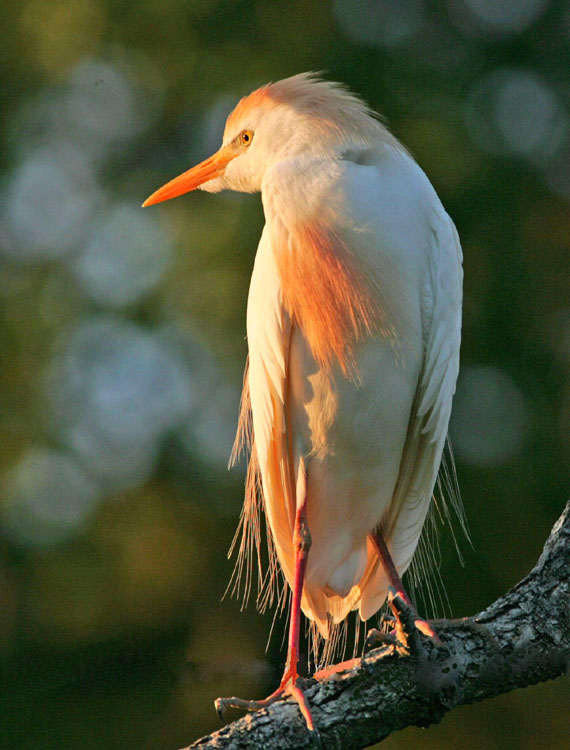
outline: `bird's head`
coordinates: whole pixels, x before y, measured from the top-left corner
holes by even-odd
[[[143,205],[158,203],[199,188],[211,192],[229,189],[244,192],[256,192],[261,190],[264,174],[277,162],[291,158],[340,158],[347,150],[370,148],[378,138],[391,139],[390,135],[362,101],[338,84],[321,80],[313,74],[304,73],[262,87],[240,101],[228,118],[221,148],[212,156],[169,182],[150,196]]]

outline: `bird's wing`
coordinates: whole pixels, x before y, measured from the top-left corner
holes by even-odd
[[[434,211],[431,219],[427,274],[422,288],[421,311],[424,346],[423,364],[413,405],[397,483],[390,508],[382,529],[398,570],[402,573],[407,569],[415,552],[430,504],[443,453],[459,367],[459,355],[461,331],[462,279],[462,253],[456,229],[434,194]],[[382,572],[378,571],[376,580],[372,580],[361,601],[361,613],[364,619],[377,609],[376,604],[383,595]]]
[[[424,361],[410,423],[410,427],[393,502],[393,517],[397,517],[393,532],[401,543],[405,541],[406,529],[413,530],[415,518],[421,524],[425,515],[418,507],[423,504],[428,505],[436,479],[445,442],[459,367],[459,355],[461,332],[462,278],[462,253],[456,229],[449,217],[442,210],[433,218],[428,257],[428,274],[423,286],[421,303],[423,335],[425,346]],[[402,564],[407,567],[407,561],[404,554]]]

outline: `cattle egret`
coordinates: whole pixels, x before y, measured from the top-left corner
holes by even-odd
[[[399,578],[411,563],[429,507],[443,452],[459,363],[462,292],[462,255],[457,233],[428,179],[410,155],[361,100],[338,84],[324,81],[312,74],[301,74],[261,87],[239,102],[227,120],[221,148],[214,155],[160,188],[143,205],[151,205],[193,190],[261,192],[266,222],[255,257],[247,308],[248,355],[237,441],[250,440],[250,455],[244,514],[246,528],[259,543],[259,508],[263,506],[270,531],[270,549],[292,591],[287,663],[279,688],[265,700],[217,699],[219,710],[230,704],[252,710],[268,705],[285,693],[295,696],[310,730],[315,729],[311,713],[297,680],[301,610],[325,637],[356,608],[364,621],[378,611],[389,593],[410,604]],[[426,621],[417,619],[417,627],[437,638]]]

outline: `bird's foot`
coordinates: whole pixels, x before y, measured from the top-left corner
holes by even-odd
[[[390,627],[391,620],[384,617],[381,624],[383,629],[373,628],[368,631],[363,648],[363,653],[366,654],[373,649],[381,645],[391,652],[393,652],[397,645],[397,641],[395,631],[395,627]]]
[[[429,647],[439,647],[443,645],[437,634],[430,623],[419,616],[404,591],[398,591],[393,587],[389,587],[388,594],[388,603],[393,614],[393,618],[387,618],[383,621],[393,628],[389,631],[373,629],[368,632],[364,647],[364,653],[361,660],[361,667],[367,668],[366,656],[369,650],[378,644],[382,644],[384,648],[380,655],[385,656],[392,654],[404,656],[426,657],[426,653]]]
[[[313,718],[305,695],[302,689],[299,685],[299,676],[296,670],[286,669],[278,688],[266,698],[261,700],[246,700],[235,697],[219,698],[215,699],[215,707],[219,717],[223,722],[223,716],[226,709],[230,707],[251,711],[256,711],[268,707],[283,697],[292,696],[297,703],[306,723],[308,729],[314,734],[318,744],[320,743],[320,738],[315,726]]]

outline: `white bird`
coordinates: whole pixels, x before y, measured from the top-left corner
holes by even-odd
[[[261,192],[266,221],[256,255],[248,299],[247,322],[249,365],[246,370],[238,439],[249,433],[251,452],[244,510],[250,533],[257,535],[257,485],[261,485],[262,501],[278,563],[293,593],[287,665],[279,688],[265,701],[218,700],[218,707],[236,705],[251,709],[267,705],[288,690],[296,697],[310,729],[315,729],[311,712],[296,681],[301,610],[327,639],[333,626],[357,608],[365,621],[383,605],[391,585],[408,601],[399,578],[412,561],[429,508],[442,457],[459,365],[462,293],[462,255],[457,233],[428,179],[412,157],[361,100],[336,83],[322,81],[312,74],[301,74],[262,87],[240,101],[227,120],[222,146],[216,154],[155,192],[143,205],[159,202],[192,190]]]

